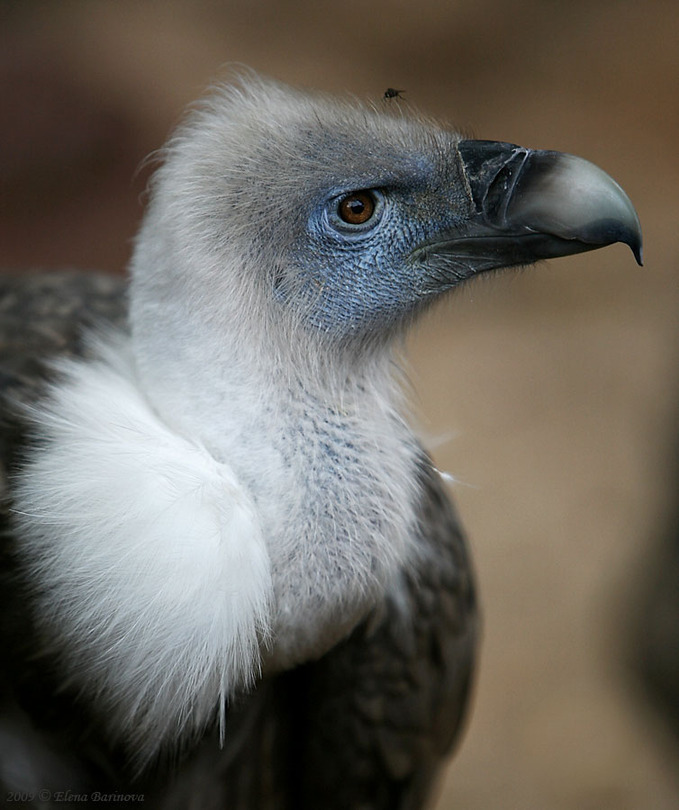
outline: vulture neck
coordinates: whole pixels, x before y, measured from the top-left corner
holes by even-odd
[[[360,352],[356,347],[331,345],[312,334],[273,336],[265,323],[254,329],[251,318],[246,331],[233,327],[234,321],[227,315],[221,324],[189,319],[183,313],[178,321],[164,316],[161,330],[153,317],[133,330],[133,348],[140,386],[161,419],[178,433],[204,445],[218,461],[233,460],[235,445],[284,427],[290,418],[299,419],[300,409],[306,413],[346,415],[348,421],[396,415],[403,410],[403,395],[399,380],[400,374],[390,344]]]
[[[205,447],[218,462],[227,464],[253,497],[271,561],[275,606],[273,627],[276,643],[265,668],[288,667],[322,654],[349,632],[399,586],[402,571],[413,559],[418,493],[416,480],[420,450],[402,416],[402,395],[390,346],[373,344],[360,353],[354,345],[341,348],[300,329],[281,327],[265,308],[254,310],[265,315],[259,321],[238,300],[217,300],[214,312],[192,306],[192,299],[169,295],[155,299],[147,307],[142,288],[132,286],[132,343],[140,386],[158,415],[172,430]],[[166,302],[161,315],[157,312],[157,299]]]

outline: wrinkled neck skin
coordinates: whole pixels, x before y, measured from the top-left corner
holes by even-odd
[[[281,339],[281,313],[271,310],[277,305],[260,289],[263,300],[253,300],[251,280],[249,298],[233,279],[249,270],[209,266],[209,260],[178,275],[177,261],[147,237],[136,261],[145,263],[145,272],[133,274],[130,309],[134,351],[140,385],[158,416],[173,430],[205,446],[217,461],[228,464],[254,499],[271,560],[274,594],[271,622],[272,637],[263,653],[264,670],[285,668],[322,655],[382,602],[386,592],[396,593],[401,574],[414,557],[417,445],[401,415],[403,405],[390,343],[368,347],[338,346],[289,319],[287,334]],[[277,330],[268,328],[269,317],[278,317]],[[228,280],[228,287],[220,291],[220,279]],[[204,298],[204,288],[212,290],[212,299]]]

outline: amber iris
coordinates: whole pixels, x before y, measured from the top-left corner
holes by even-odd
[[[375,210],[375,201],[373,196],[368,192],[355,192],[346,196],[339,202],[338,213],[341,219],[348,224],[353,225],[361,225],[368,221],[372,216]]]

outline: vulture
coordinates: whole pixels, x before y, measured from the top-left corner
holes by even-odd
[[[129,282],[75,271],[2,276],[0,299],[3,653],[0,769],[6,798],[40,808],[106,800],[149,807],[245,810],[407,810],[426,806],[441,765],[462,727],[474,672],[479,629],[473,569],[444,481],[409,425],[399,362],[402,337],[415,319],[443,296],[482,273],[624,242],[641,262],[641,231],[635,210],[623,190],[603,171],[581,158],[499,142],[472,140],[397,105],[367,104],[299,90],[250,74],[216,86],[191,110],[160,154],[131,262]]]

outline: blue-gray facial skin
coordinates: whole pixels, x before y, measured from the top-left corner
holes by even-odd
[[[430,176],[423,175],[398,184],[383,183],[368,190],[374,205],[374,212],[363,224],[353,225],[343,221],[339,212],[342,203],[354,190],[332,195],[328,201],[314,211],[309,224],[309,237],[305,267],[308,280],[317,286],[317,296],[311,322],[322,330],[360,331],[374,327],[376,320],[386,326],[399,321],[433,295],[455,284],[457,277],[443,278],[416,255],[415,250],[461,222],[467,213],[465,202],[451,192],[451,185],[435,186]]]
[[[372,178],[348,179],[341,185],[325,190],[312,209],[303,237],[293,250],[291,258],[297,274],[295,295],[301,296],[307,307],[309,325],[327,334],[342,337],[369,331],[379,325],[387,331],[438,294],[458,283],[464,276],[451,267],[445,269],[425,261],[419,248],[456,229],[470,214],[470,201],[461,191],[465,188],[450,166],[435,166],[432,161],[422,159],[413,171]],[[342,218],[342,208],[358,194],[366,198],[371,210],[365,212],[366,221],[355,224]],[[286,299],[286,286],[279,287],[279,295]]]
[[[275,273],[275,298],[280,304],[295,307],[306,326],[329,337],[344,340],[376,330],[388,332],[442,291],[456,284],[460,276],[433,266],[416,249],[440,239],[469,217],[473,207],[454,135],[414,121],[399,120],[394,131],[381,132],[378,119],[366,118],[362,129],[339,122],[331,133],[324,129],[299,139],[307,148],[286,154],[288,182],[284,214],[288,232],[276,234],[275,242],[280,248],[285,242],[284,263]],[[364,221],[354,225],[341,216],[342,202],[355,193],[367,193],[374,209]],[[319,165],[318,154],[324,155],[323,165]],[[261,155],[266,164],[271,155]]]

